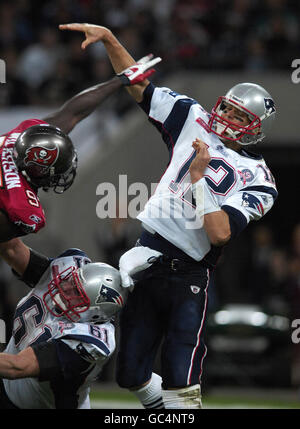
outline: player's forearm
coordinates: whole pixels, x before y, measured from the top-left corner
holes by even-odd
[[[5,261],[9,265],[19,274],[22,275],[25,271],[29,262],[30,256],[30,250],[18,237],[13,239],[6,242],[0,243],[0,255]]]
[[[16,355],[5,353],[0,353],[0,377],[8,379],[16,379],[30,377],[37,377],[39,374],[39,365],[33,349],[30,347]]]
[[[211,243],[215,246],[219,247],[224,245],[230,240],[231,236],[229,217],[227,213],[222,210],[217,211],[209,213],[204,215],[204,228],[209,238]]]
[[[9,220],[8,216],[4,212],[0,210],[0,244],[8,241],[14,238],[22,235],[21,231],[19,227]]]
[[[8,379],[12,379],[21,378],[17,376],[20,372],[20,370],[17,365],[16,359],[16,355],[12,355],[7,353],[0,353],[0,377]]]
[[[105,38],[103,42],[113,68],[116,73],[120,73],[121,72],[132,65],[136,62],[127,50],[119,41],[109,29]],[[125,87],[129,93],[137,102],[141,102],[143,98],[143,93],[144,89],[148,86],[150,80],[146,80],[142,82],[131,87]]]
[[[103,38],[103,43],[105,47],[113,68],[116,73],[119,73],[131,65],[135,64],[135,60],[126,49],[119,41],[109,29],[104,40]]]
[[[78,123],[90,114],[108,97],[119,89],[123,85],[118,77],[114,77],[109,81],[96,85],[85,90],[76,95],[65,103],[59,111],[44,119],[49,123],[59,127],[66,133],[69,133],[75,126]]]

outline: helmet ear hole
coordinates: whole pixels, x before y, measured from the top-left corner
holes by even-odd
[[[98,315],[94,315],[91,317],[91,321],[95,321],[99,320],[100,316]]]

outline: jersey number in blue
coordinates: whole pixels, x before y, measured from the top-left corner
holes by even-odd
[[[51,337],[51,333],[50,329],[43,324],[44,318],[45,313],[40,298],[32,294],[24,303],[17,307],[15,314],[14,321],[14,327],[13,334],[16,346],[18,346],[22,340],[26,339],[27,333],[27,325],[33,321],[35,326],[34,327],[36,334],[35,339],[29,344],[33,344],[45,341]]]
[[[220,158],[212,158],[207,168],[207,174],[205,174],[206,181],[213,192],[219,195],[226,195],[232,187],[236,181],[236,174],[234,168],[227,163],[224,159]],[[189,170],[190,165],[195,157],[197,152],[194,152],[190,158],[185,162],[179,171],[175,180],[170,183],[169,187],[172,192],[177,193],[180,188],[182,182]],[[180,198],[185,198],[182,194]],[[194,200],[193,203],[194,206]]]
[[[206,171],[205,177],[207,182],[209,186],[216,194],[225,196],[229,191],[232,187],[236,181],[236,174],[234,168],[227,163],[224,159],[220,158],[212,158],[210,162]]]

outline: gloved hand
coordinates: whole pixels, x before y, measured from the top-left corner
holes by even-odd
[[[159,252],[144,246],[139,246],[131,249],[122,255],[119,261],[119,270],[121,277],[122,282],[122,286],[126,288],[134,285],[134,282],[131,276],[150,267],[158,258],[163,254]]]
[[[155,69],[151,68],[156,64],[161,61],[160,57],[153,58],[153,54],[150,54],[138,60],[138,62],[124,70],[121,73],[117,74],[124,86],[134,85],[141,82],[147,78],[155,72]]]

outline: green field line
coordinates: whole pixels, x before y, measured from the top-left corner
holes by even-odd
[[[257,408],[300,409],[300,401],[292,400],[287,400],[278,398],[274,399],[270,398],[261,398],[257,399],[252,396],[247,398],[246,394],[242,396],[227,395],[222,396],[218,395],[207,395],[203,400],[203,407],[212,407],[214,408],[218,406],[231,408],[230,407],[236,408],[242,406],[254,408],[257,407]],[[92,401],[101,401],[108,402],[106,401],[121,402],[131,402],[133,407],[139,403],[133,394],[126,391],[92,390],[90,396]]]

